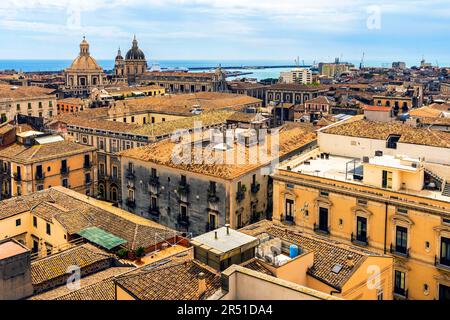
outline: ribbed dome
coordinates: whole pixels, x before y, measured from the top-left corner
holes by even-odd
[[[127,52],[126,56],[126,60],[145,60],[145,55],[142,50],[139,49],[137,39],[136,41],[136,37],[134,37],[132,48]]]
[[[103,70],[97,63],[95,59],[90,56],[82,55],[84,56],[78,56],[73,62],[69,68],[69,70],[82,70],[97,71],[101,71]]]

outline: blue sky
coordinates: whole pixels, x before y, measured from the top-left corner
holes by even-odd
[[[140,46],[150,60],[187,59],[235,60],[251,59],[292,61],[296,56],[307,61],[331,60],[342,55],[344,60],[359,60],[364,51],[368,61],[419,61],[423,54],[430,62],[450,65],[450,0],[398,0],[394,1],[338,0],[111,0],[0,0],[0,59],[72,59],[77,55],[79,43],[84,33],[91,45],[91,54],[98,59],[113,59],[119,45],[124,52],[130,47],[133,34],[137,35]]]

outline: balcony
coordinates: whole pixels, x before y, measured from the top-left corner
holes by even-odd
[[[408,298],[408,291],[407,289],[395,288],[394,289],[394,298],[397,300],[407,300]]]
[[[61,175],[65,175],[69,174],[70,170],[70,168],[68,167],[61,167],[60,171]]]
[[[21,174],[19,173],[14,173],[13,175],[13,179],[18,182],[22,181]]]
[[[177,222],[179,225],[184,227],[188,227],[190,223],[189,221],[189,217],[187,216],[183,216],[180,214],[179,216],[178,214]]]
[[[42,172],[38,173],[38,171],[35,175],[35,180],[37,181],[41,181],[45,179],[45,174]]]
[[[160,216],[160,211],[159,207],[154,207],[150,206],[149,209],[149,214],[153,216],[158,217]]]
[[[322,234],[329,235],[330,233],[329,229],[316,224],[317,223],[314,223],[313,228],[316,233],[320,233]]]
[[[83,168],[87,170],[91,169],[92,165],[92,163],[90,160],[89,162],[85,161],[83,165]]]
[[[436,268],[446,271],[450,271],[450,259],[442,258],[438,258],[436,255],[435,258],[435,264]]]
[[[136,207],[136,203],[135,199],[128,198],[127,197],[126,202],[127,207],[131,208],[135,208]]]
[[[134,171],[132,171],[128,169],[127,168],[125,175],[126,178],[130,180],[131,180],[135,179],[135,175]]]
[[[405,258],[409,258],[409,248],[407,248],[399,246],[394,246],[392,243],[390,246],[390,253],[396,256]]]
[[[150,176],[149,183],[150,186],[158,188],[160,184],[159,180],[159,177],[155,176]]]
[[[245,192],[243,190],[239,190],[240,191],[237,191],[236,195],[236,199],[239,203],[240,202],[245,199]]]
[[[294,225],[295,223],[295,219],[293,215],[288,215],[284,214],[282,215],[281,216],[281,222],[288,225]]]
[[[356,237],[353,232],[351,235],[351,242],[356,245],[363,246],[368,246],[368,237],[364,237],[356,235]]]
[[[217,195],[215,190],[209,190],[208,188],[208,192],[207,196],[208,202],[212,203],[216,203],[220,200],[219,199]]]
[[[181,195],[187,196],[189,194],[190,190],[189,185],[186,183],[180,183],[177,188],[177,192]]]
[[[251,190],[252,194],[255,194],[259,192],[260,188],[260,184],[259,183],[257,184],[252,184],[251,186]]]

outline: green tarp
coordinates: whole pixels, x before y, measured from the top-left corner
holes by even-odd
[[[103,230],[97,227],[91,227],[83,230],[77,233],[77,234],[91,242],[96,244],[108,250],[110,250],[118,246],[127,242],[127,241]]]

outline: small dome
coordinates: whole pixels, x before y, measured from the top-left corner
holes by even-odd
[[[135,36],[132,44],[132,48],[127,52],[126,56],[126,60],[145,60],[145,55],[142,50],[139,49],[137,39],[136,41],[136,37]]]
[[[117,55],[115,59],[118,60],[123,60],[123,56],[122,56],[120,48],[119,49]]]

